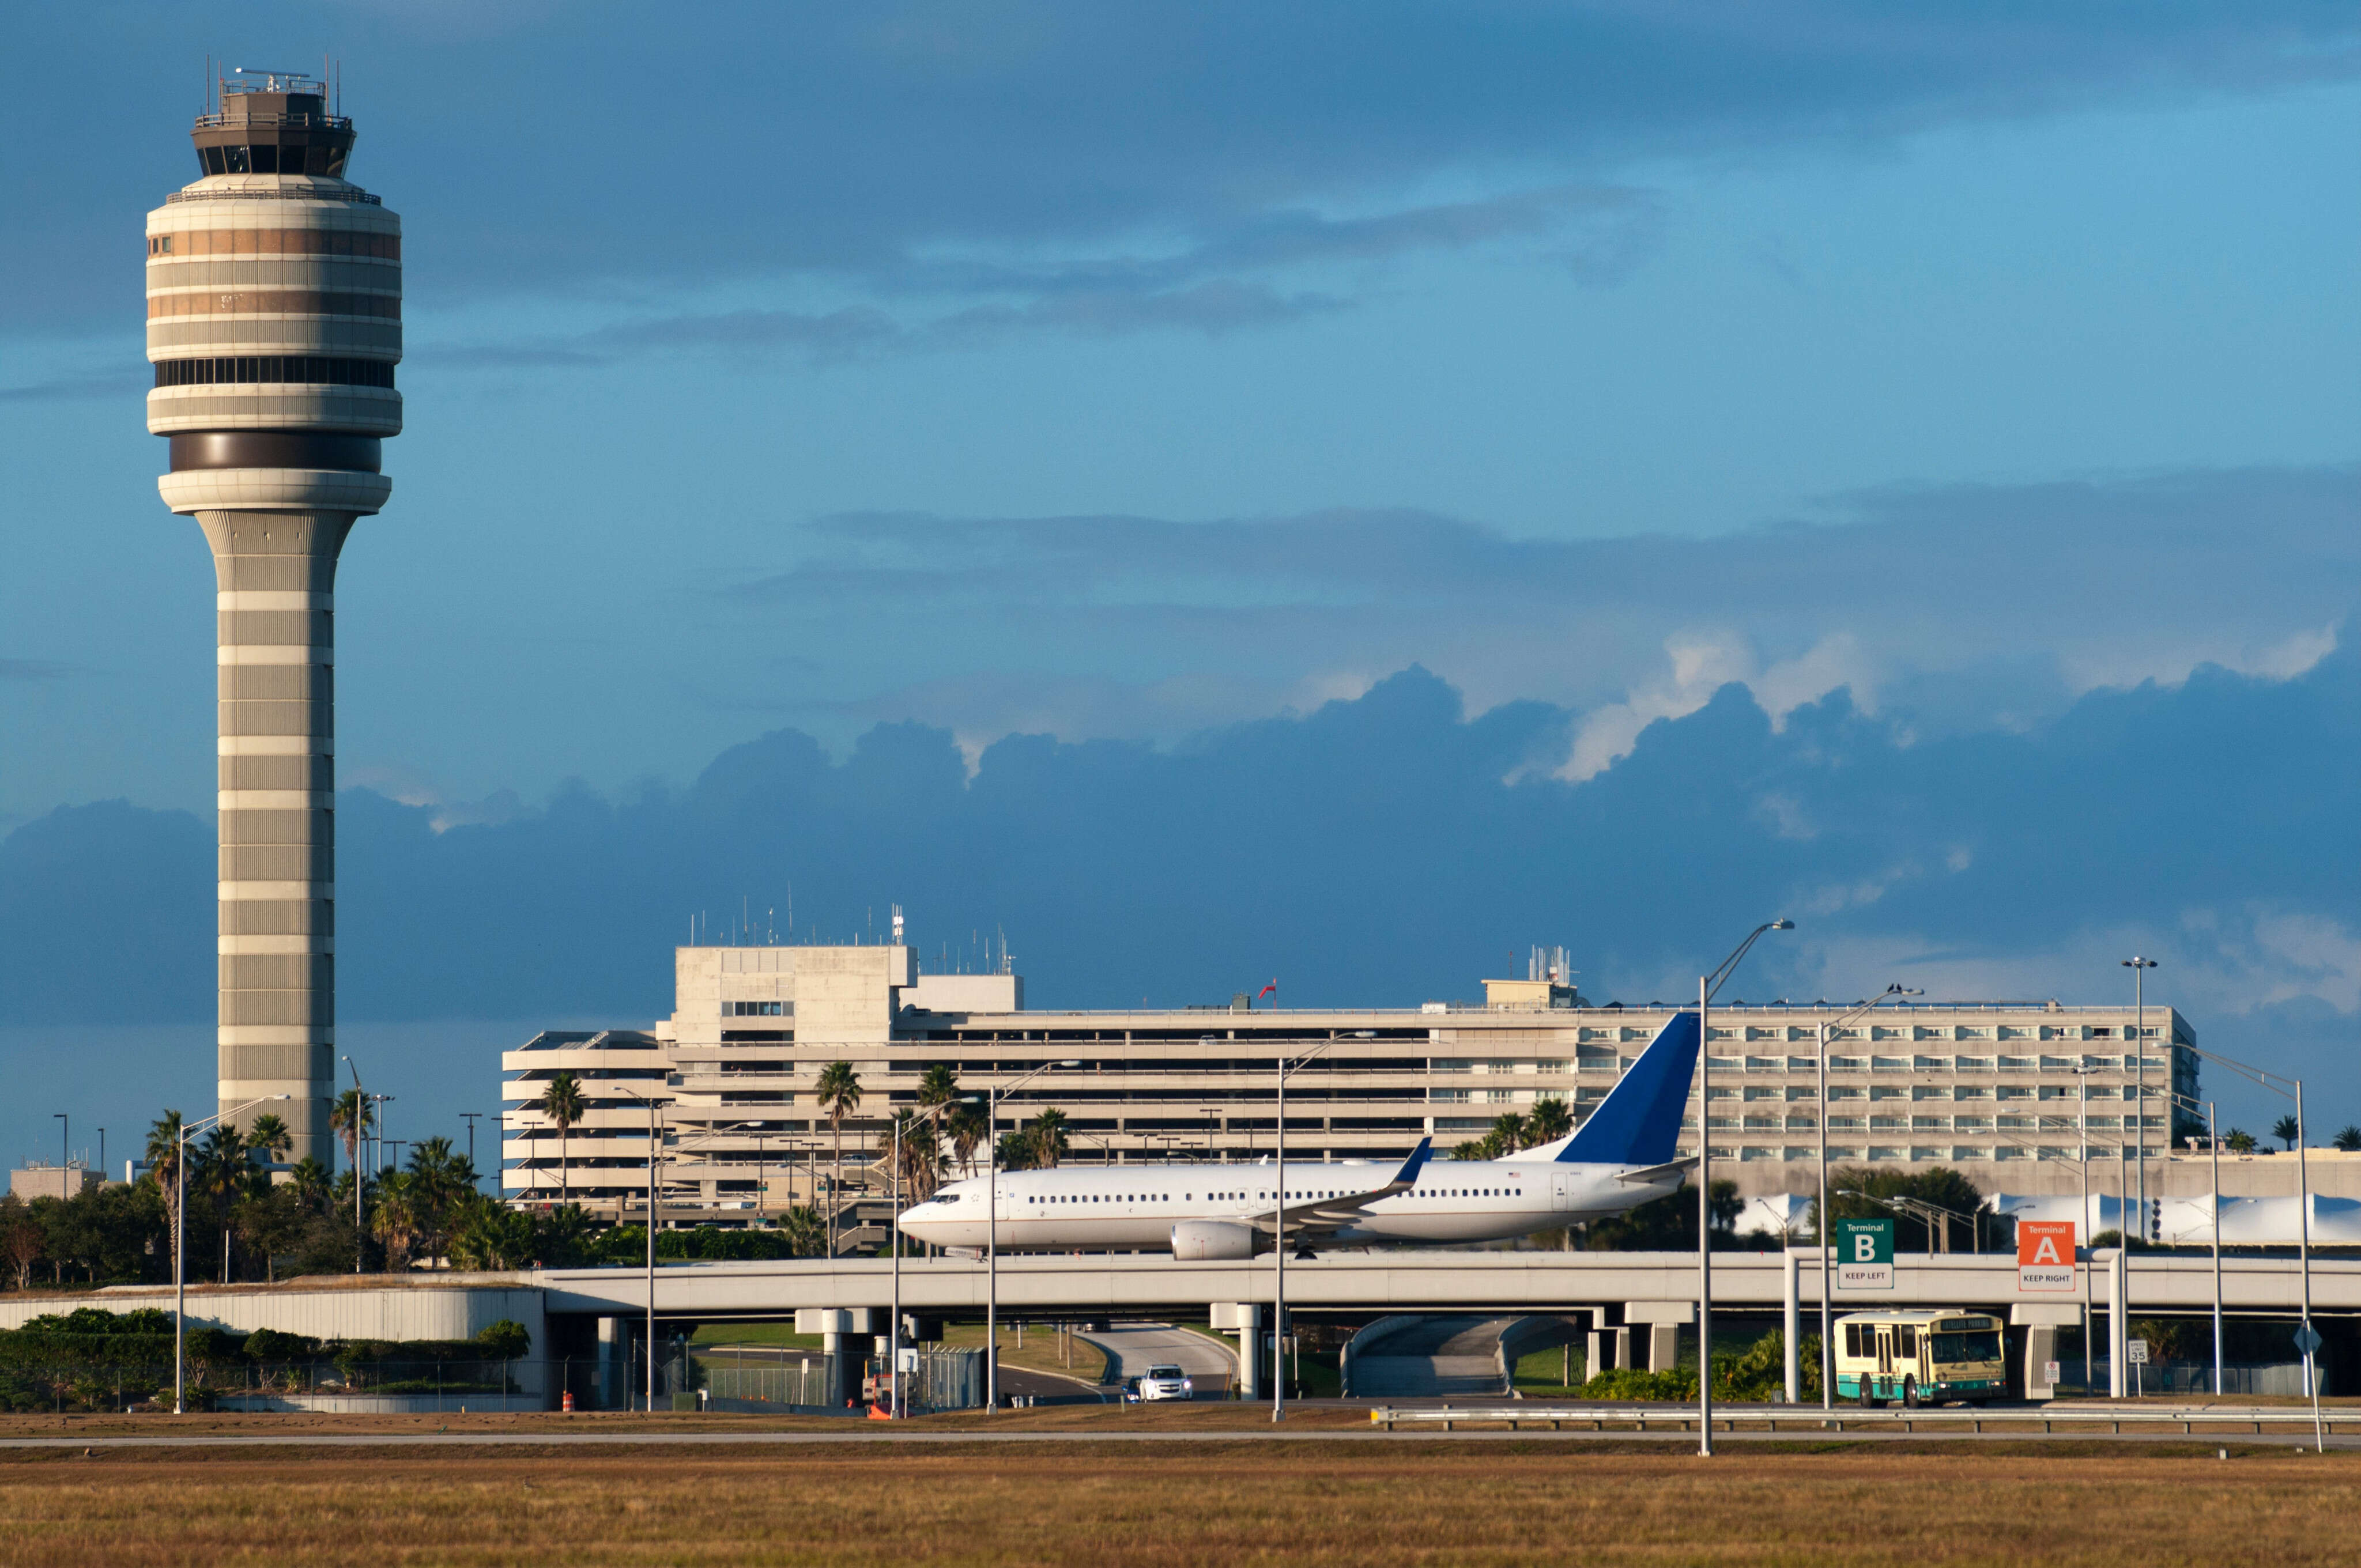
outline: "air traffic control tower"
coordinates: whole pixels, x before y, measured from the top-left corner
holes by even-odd
[[[333,113],[324,83],[292,73],[238,72],[218,81],[216,101],[192,135],[203,174],[147,216],[148,425],[170,441],[170,470],[158,483],[170,509],[196,518],[212,549],[218,587],[218,1092],[221,1110],[276,1093],[291,1101],[256,1109],[279,1112],[295,1135],[291,1157],[330,1158],[329,1105],[335,1091],[334,579],[340,548],[357,519],[380,510],[391,488],[380,470],[380,442],[402,428],[394,369],[401,356],[400,218],[345,177],[355,135],[351,121]]]

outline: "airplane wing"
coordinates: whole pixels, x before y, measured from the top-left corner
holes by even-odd
[[[1663,1164],[1618,1173],[1615,1179],[1623,1183],[1644,1184],[1658,1183],[1686,1173],[1695,1168],[1697,1160],[1693,1157],[1675,1160]]]
[[[1290,1204],[1271,1214],[1261,1215],[1255,1221],[1257,1229],[1284,1229],[1290,1234],[1331,1232],[1345,1227],[1363,1217],[1362,1211],[1370,1202],[1405,1191],[1414,1185],[1422,1168],[1431,1156],[1432,1137],[1422,1138],[1392,1178],[1379,1187],[1344,1196]]]

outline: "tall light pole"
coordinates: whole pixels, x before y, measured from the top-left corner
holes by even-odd
[[[357,1065],[346,1054],[341,1058],[353,1075],[355,1095],[352,1158],[355,1196],[354,1222],[355,1231],[355,1275],[362,1273],[364,1246],[363,1242],[363,1156],[369,1116],[369,1100],[363,1087]]]
[[[891,1216],[887,1229],[891,1255],[891,1321],[889,1328],[890,1411],[895,1419],[906,1418],[906,1388],[901,1375],[899,1353],[901,1327],[899,1277],[902,1245],[898,1223],[901,1216],[901,1146],[905,1131],[913,1131],[942,1115],[955,1103],[976,1103],[976,1096],[966,1096],[929,1107],[917,1114],[889,1115],[890,1134]]]
[[[1710,1053],[1709,1005],[1712,997],[1733,972],[1754,943],[1768,931],[1793,929],[1793,922],[1782,917],[1757,927],[1716,969],[1700,977],[1698,991],[1699,1054],[1698,1060],[1698,1291],[1700,1455],[1711,1456],[1710,1327],[1711,1290],[1710,1253],[1710,1138],[1709,1091]]]
[[[2309,1188],[2303,1108],[2303,1081],[2190,1046],[2192,1054],[2226,1067],[2255,1083],[2294,1100],[2297,1126],[2296,1146],[2299,1157],[2299,1245],[2301,1285],[2301,1309],[2300,1348],[2303,1357],[2306,1387],[2314,1409],[2316,1447],[2324,1452],[2324,1431],[2322,1425],[2319,1383],[2313,1342],[2317,1337],[2310,1320]]]
[[[2083,1394],[2089,1396],[2092,1376],[2092,1328],[2093,1287],[2090,1252],[2097,1228],[2092,1213],[2089,1173],[2088,1080],[2092,1069],[2080,1058],[2074,1071],[2077,1078],[2077,1150],[2081,1195],[2081,1212],[2077,1223],[2078,1266],[2081,1280],[2081,1340],[2084,1364]],[[2126,1263],[2125,1278],[2129,1278],[2129,1266]]]
[[[2134,1033],[2137,1133],[2134,1145],[2137,1174],[2140,1222],[2145,1240],[2147,1212],[2145,1073],[2144,971],[2158,967],[2157,960],[2136,955],[2120,963],[2135,971],[2136,1024]]]
[[[645,1253],[645,1394],[647,1413],[654,1413],[656,1339],[655,1333],[656,1266],[655,1238],[659,1190],[658,1169],[660,1153],[658,1104],[656,1099],[620,1080],[613,1087],[642,1100],[649,1114],[646,1248]]]
[[[60,1143],[61,1156],[60,1164],[61,1198],[72,1196],[67,1190],[66,1169],[70,1163],[70,1113],[59,1113],[52,1115],[60,1121]]]
[[[2213,1391],[2217,1398],[2223,1394],[2224,1350],[2223,1346],[2224,1315],[2220,1213],[2220,1189],[2215,1102],[2201,1101],[2176,1091],[2170,1093],[2170,1102],[2191,1108],[2202,1107],[2207,1114],[2207,1134],[2211,1168],[2211,1214],[2212,1256],[2214,1291],[2213,1321]]]
[[[985,1143],[988,1153],[987,1199],[987,1343],[986,1346],[987,1410],[997,1411],[996,1248],[997,1103],[999,1097],[1051,1069],[1075,1069],[1082,1065],[1079,1058],[1038,1064],[1012,1080],[988,1086]]]
[[[1817,1176],[1818,1212],[1820,1351],[1824,1411],[1833,1411],[1833,1386],[1831,1254],[1828,1145],[1828,1077],[1829,1051],[1837,1032],[1888,1000],[1923,994],[1923,990],[1905,988],[1895,981],[1878,996],[1818,1025],[1817,1090],[1818,1103]],[[1701,1102],[1700,1124],[1703,1128],[1705,1113]]]
[[[291,1093],[278,1093],[253,1100],[193,1123],[182,1122],[176,1132],[174,1219],[174,1414],[184,1414],[185,1253],[187,1231],[185,1220],[185,1173],[188,1133],[214,1125],[259,1103],[293,1099]]]
[[[480,1183],[480,1174],[476,1166],[476,1124],[482,1113],[461,1113],[461,1117],[467,1123],[468,1148],[468,1160],[471,1172],[475,1173],[477,1180]]]
[[[1333,1036],[1290,1060],[1282,1053],[1278,1063],[1274,1157],[1275,1195],[1274,1303],[1272,1349],[1273,1423],[1285,1420],[1285,1261],[1288,1246],[1286,1229],[1287,1183],[1285,1169],[1284,1099],[1285,1079],[1334,1045]]]

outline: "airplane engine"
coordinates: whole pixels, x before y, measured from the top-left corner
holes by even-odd
[[[1255,1231],[1249,1226],[1215,1221],[1185,1221],[1173,1225],[1170,1246],[1176,1259],[1187,1261],[1228,1261],[1250,1259],[1254,1255],[1257,1238]]]

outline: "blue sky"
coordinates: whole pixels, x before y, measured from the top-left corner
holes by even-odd
[[[12,16],[10,43],[43,66],[2,106],[15,220],[0,235],[0,833],[49,826],[58,855],[100,855],[112,829],[50,812],[120,798],[166,839],[211,794],[211,576],[194,527],[162,511],[140,411],[139,214],[186,179],[203,57],[295,67],[334,51],[362,136],[352,173],[406,219],[408,432],[387,448],[395,499],[355,534],[340,585],[343,778],[407,810],[450,855],[579,802],[692,801],[708,763],[757,736],[795,730],[842,764],[875,725],[920,724],[975,781],[1012,734],[1181,759],[1359,700],[1416,665],[1477,725],[1543,714],[1468,830],[1608,796],[1647,731],[1710,732],[1722,690],[1774,729],[1838,703],[1893,752],[1972,767],[2083,735],[2123,693],[2174,701],[2197,670],[2232,709],[2333,676],[2354,601],[2361,344],[2350,259],[2361,247],[2361,51],[2345,6],[1882,7],[1866,5],[698,7],[442,5],[251,5],[231,26],[172,6],[104,4]],[[2092,995],[2100,948],[2184,943],[2180,1002],[2215,1038],[2304,1012],[2306,1037],[2351,1042],[2361,924],[2348,880],[2279,886],[2242,853],[2250,821],[2198,818],[2205,844],[2122,841],[2070,886],[2036,879],[2034,847],[2082,831],[2059,801],[2003,796],[1978,828],[2023,843],[2020,897],[2065,899],[2077,922],[2018,922],[1998,900],[1970,938],[1900,892],[1839,900],[1795,984],[1856,955],[1963,955],[1957,982]],[[1670,905],[1622,934],[1500,868],[1499,932],[1441,941],[1403,906],[1354,940],[1376,970],[1300,954],[1307,995],[1399,971],[1409,989],[1458,994],[1492,947],[1580,938],[1599,978],[1652,984],[1755,912]],[[944,927],[1027,912],[1037,995],[1080,1001],[1140,951],[1192,986],[1286,940],[1249,911],[1234,956],[1092,886],[1071,929],[1049,913],[1096,873],[1082,861],[1039,885],[930,886]],[[475,977],[346,994],[352,1027],[439,1014],[450,1038],[557,1012],[648,1005],[522,953]],[[181,1029],[185,978],[145,1006],[16,1002],[11,1028]],[[122,880],[64,876],[71,921],[121,928],[121,899],[175,908],[163,844]],[[2169,729],[2104,763],[2212,799],[2244,760],[2180,748]],[[1784,838],[1736,836],[1734,877],[1769,897],[1819,885]],[[1900,766],[1838,809],[1935,817],[1941,778]],[[619,871],[605,897],[651,906],[762,894],[721,876],[633,883]],[[1312,866],[1274,844],[1269,875],[1307,883],[1286,928],[1323,917]],[[32,897],[31,839],[0,857],[0,919]],[[512,917],[486,883],[453,873],[451,921]],[[2346,755],[2348,707],[2297,705],[2323,756]],[[901,895],[849,869],[808,878],[844,905]],[[737,880],[785,883],[817,850],[789,839]],[[1680,822],[1629,799],[1609,834],[1675,834]],[[404,924],[346,889],[347,928]],[[2138,880],[2171,870],[2134,907],[2092,893]],[[1880,850],[1894,863],[1943,863],[1933,841]],[[1091,804],[1120,823],[1141,801],[1106,785]],[[1888,886],[1850,861],[1819,882]],[[176,950],[159,927],[122,962]],[[2192,827],[2168,790],[2149,817]]]

